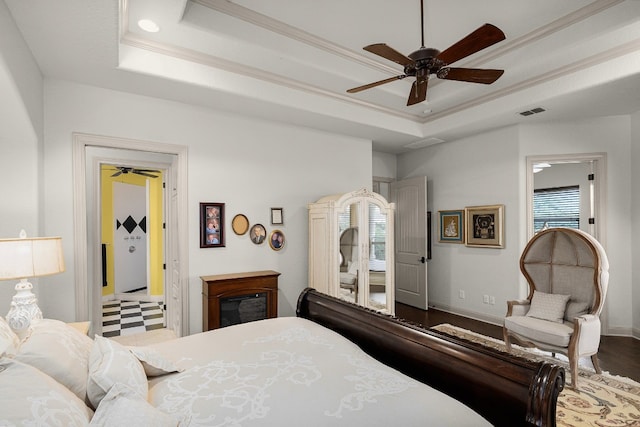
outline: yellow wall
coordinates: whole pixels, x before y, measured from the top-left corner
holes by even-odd
[[[113,249],[115,224],[113,213],[113,183],[118,182],[142,186],[146,186],[146,180],[149,179],[150,205],[150,212],[147,221],[147,236],[149,240],[150,276],[150,296],[160,296],[164,294],[163,245],[163,190],[162,185],[163,179],[162,172],[156,174],[159,178],[149,178],[136,174],[129,173],[113,177],[114,167],[110,165],[101,165],[102,242],[106,245],[107,267],[107,286],[102,287],[102,296],[115,294],[114,277],[114,254]]]

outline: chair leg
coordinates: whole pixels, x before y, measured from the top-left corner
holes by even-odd
[[[596,372],[596,373],[601,374],[602,372],[602,371],[599,365],[599,361],[597,355],[598,354],[595,354],[591,356],[591,360],[593,365]]]
[[[576,389],[577,389],[578,370],[578,366],[579,358],[575,357],[570,357],[569,363],[570,367],[571,377],[571,388]]]
[[[506,328],[503,328],[503,336],[507,352],[510,353],[511,351],[511,342],[510,337],[508,333]]]

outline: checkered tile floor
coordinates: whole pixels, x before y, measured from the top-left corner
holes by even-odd
[[[123,301],[109,301],[103,303],[103,336],[108,337],[130,335],[139,333],[151,330],[163,328],[164,318],[163,303],[153,302]]]

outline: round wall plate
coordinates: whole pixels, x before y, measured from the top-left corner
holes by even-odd
[[[249,226],[249,222],[246,216],[242,214],[238,214],[233,218],[232,223],[232,227],[233,231],[238,235],[242,235],[245,234],[248,230]]]

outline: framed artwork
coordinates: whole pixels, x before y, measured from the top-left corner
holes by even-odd
[[[444,210],[439,212],[439,242],[452,243],[465,243],[464,223],[465,214],[464,210]]]
[[[219,247],[225,247],[224,232],[224,203],[202,202],[200,205],[200,248]]]
[[[489,205],[487,206],[474,206],[465,208],[466,228],[466,246],[476,247],[499,248],[504,248],[504,205]]]
[[[269,244],[272,249],[278,251],[282,249],[284,247],[285,243],[285,237],[283,232],[279,230],[275,230],[271,232],[269,240]]]
[[[250,238],[253,243],[258,245],[263,243],[266,237],[266,231],[265,227],[261,224],[255,224],[251,227],[250,232]]]
[[[274,225],[282,225],[284,224],[283,219],[283,208],[271,208],[271,224]]]
[[[248,231],[249,227],[249,222],[246,216],[242,214],[236,214],[232,220],[232,229],[236,235],[244,235]]]

